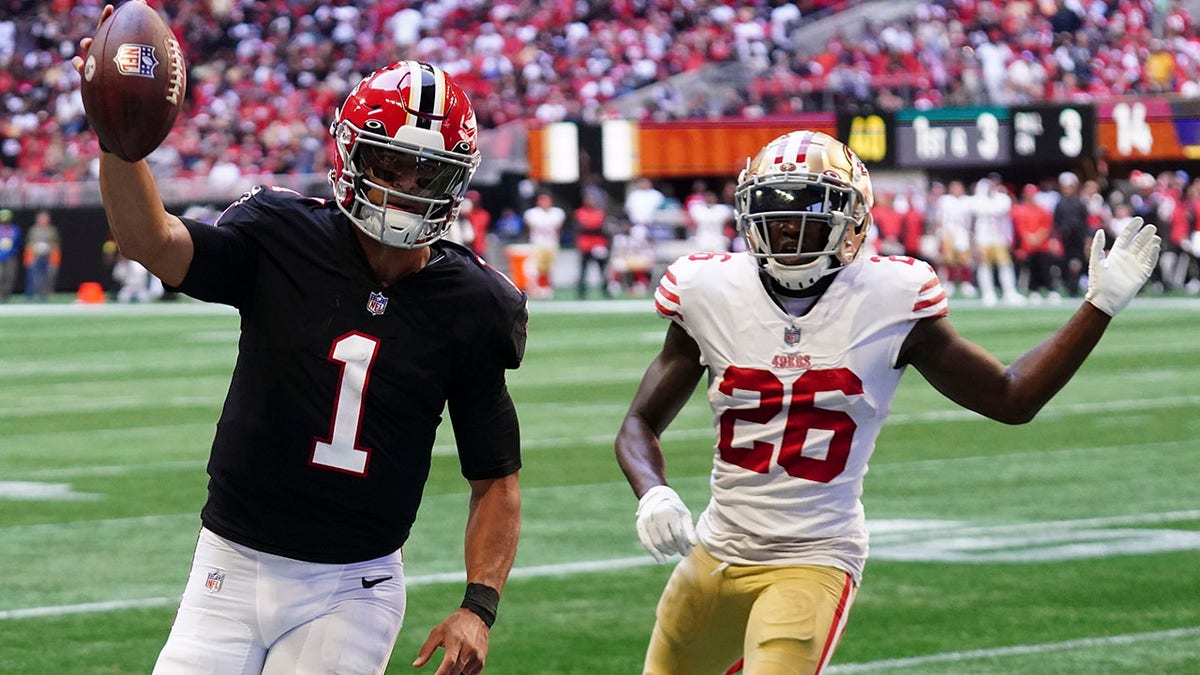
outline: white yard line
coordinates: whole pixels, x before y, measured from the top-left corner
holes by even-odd
[[[6,479],[31,481],[44,480],[65,480],[102,475],[122,475],[127,473],[184,470],[203,470],[207,463],[206,459],[81,467],[70,467],[25,471],[16,471],[6,475]],[[1160,442],[1064,449],[1040,452],[1038,457],[1066,456],[1116,450],[1163,449],[1181,445],[1191,448],[1196,443],[1192,439]],[[573,445],[601,445],[613,443],[614,434],[597,434],[579,437],[528,439],[522,441],[523,450],[554,450]],[[981,455],[889,462],[885,463],[888,470],[977,461],[989,462],[1025,456],[1029,453],[1009,453],[997,455]],[[713,433],[711,427],[670,429],[663,439],[668,443],[684,441],[710,441]],[[432,453],[437,456],[453,456],[456,452],[455,445],[448,443],[437,443]]]
[[[0,621],[5,620],[104,612],[175,605],[180,599],[176,596],[141,599],[110,601],[5,610],[0,610]],[[642,556],[602,560],[584,561],[513,568],[509,578],[529,578],[570,575],[590,572],[609,571],[657,564],[648,555]],[[444,583],[461,583],[466,581],[465,571],[407,576],[405,580],[407,587]]]
[[[1023,656],[1050,652],[1092,648],[1176,639],[1200,636],[1200,626],[1169,630],[1098,637],[1090,637],[1051,643],[1031,644],[985,649],[946,652],[915,657],[891,659],[831,666],[826,672],[833,674],[890,671],[895,669],[935,664],[954,663],[978,659]]]

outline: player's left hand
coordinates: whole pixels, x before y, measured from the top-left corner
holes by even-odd
[[[637,531],[642,544],[658,563],[663,563],[667,557],[675,553],[687,556],[698,541],[694,528],[691,514],[684,502],[673,489],[665,485],[659,485],[652,488],[641,496],[637,513]]]
[[[1135,217],[1121,230],[1107,256],[1104,251],[1105,235],[1104,230],[1099,230],[1094,237],[1088,269],[1088,289],[1084,299],[1111,317],[1115,317],[1135,296],[1149,278],[1157,263],[1161,242],[1154,225],[1145,225],[1142,217]]]
[[[466,609],[458,609],[433,629],[420,649],[417,657],[412,664],[414,668],[420,668],[430,660],[438,647],[444,647],[445,655],[434,675],[476,675],[483,670],[488,648],[488,639],[490,630],[479,616]]]

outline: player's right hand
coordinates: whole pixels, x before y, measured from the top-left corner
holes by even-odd
[[[658,563],[663,563],[668,556],[677,553],[687,556],[698,541],[694,528],[690,511],[676,492],[666,485],[659,485],[652,488],[641,496],[636,514],[637,518],[637,531],[642,544]]]
[[[1088,289],[1084,299],[1111,317],[1115,317],[1135,296],[1149,278],[1157,263],[1161,242],[1154,225],[1144,224],[1142,217],[1135,217],[1122,229],[1108,254],[1104,253],[1105,235],[1103,230],[1098,231],[1094,238],[1088,269]]]

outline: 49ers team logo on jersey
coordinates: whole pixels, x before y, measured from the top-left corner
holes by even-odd
[[[378,316],[385,313],[388,303],[388,298],[381,292],[371,292],[367,305],[367,310],[373,315]]]

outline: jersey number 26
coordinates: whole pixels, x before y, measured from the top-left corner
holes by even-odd
[[[845,469],[857,425],[847,412],[820,408],[815,405],[816,393],[839,391],[848,396],[863,394],[863,387],[859,377],[845,367],[825,370],[809,370],[795,380],[788,395],[786,422],[777,461],[790,476],[827,484]],[[735,389],[756,392],[760,395],[758,408],[726,409],[719,418],[718,450],[722,460],[758,473],[767,473],[774,450],[773,444],[765,441],[755,441],[748,447],[733,446],[735,423],[739,421],[758,424],[768,424],[783,410],[785,393],[782,381],[770,370],[730,366],[724,373],[718,390],[731,397]],[[811,430],[826,430],[832,432],[824,459],[803,455]]]

